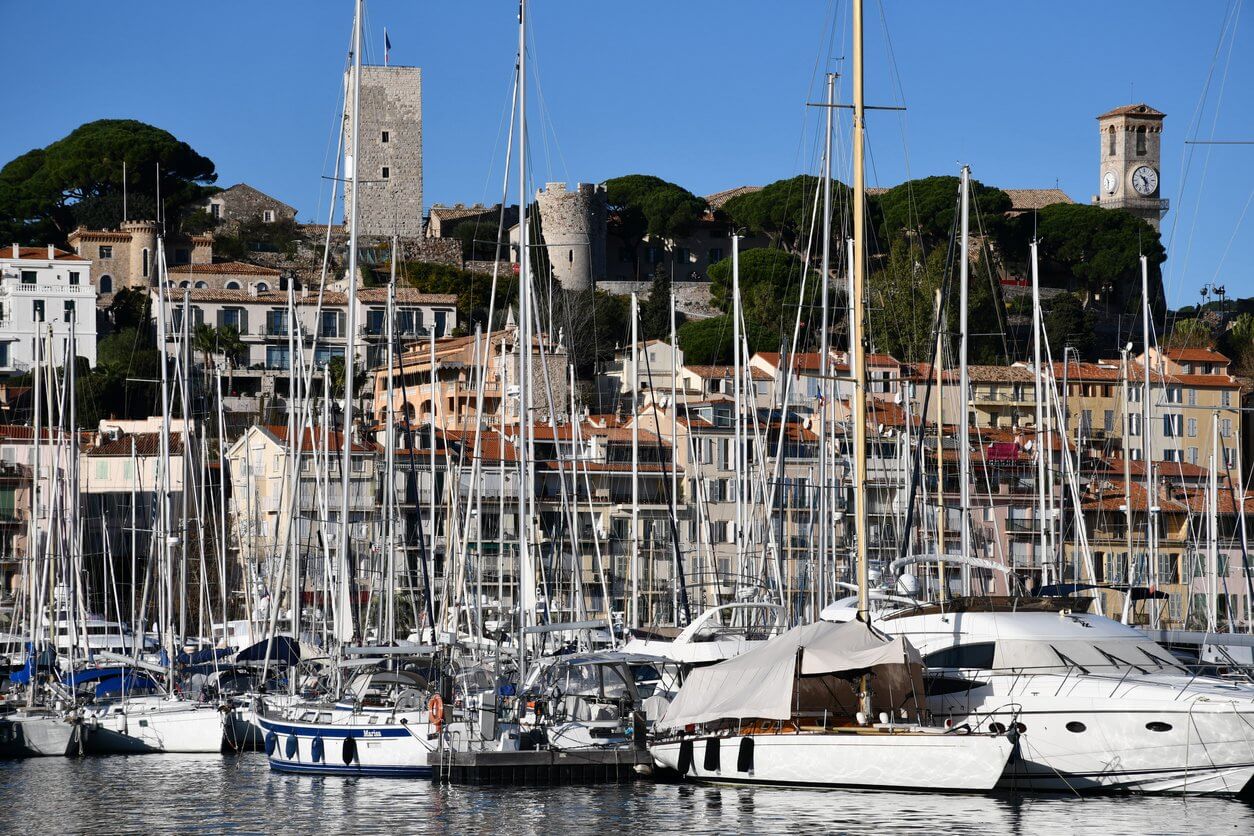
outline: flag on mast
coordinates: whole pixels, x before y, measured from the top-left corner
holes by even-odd
[[[384,31],[385,60],[385,66],[389,66],[391,44],[385,26]]]

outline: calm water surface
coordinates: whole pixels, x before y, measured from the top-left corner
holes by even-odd
[[[0,833],[127,832],[313,832],[593,833],[623,835],[628,833],[795,832],[1010,834],[1254,834],[1254,805],[1232,800],[1139,797],[1078,799],[1058,796],[1000,796],[976,797],[776,789],[720,788],[640,782],[630,785],[557,788],[478,788],[437,786],[426,780],[348,779],[271,774],[263,754],[232,756],[163,755],[74,759],[50,758],[0,763]]]

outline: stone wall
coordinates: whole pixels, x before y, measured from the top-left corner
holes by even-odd
[[[712,305],[710,299],[710,284],[706,282],[673,282],[676,298],[676,310],[691,318],[700,319],[716,316],[722,313]],[[649,297],[652,286],[652,280],[646,281],[602,281],[597,283],[597,289],[612,295],[626,296],[635,291],[642,302]]]
[[[565,183],[549,183],[537,195],[545,246],[554,276],[564,289],[582,291],[606,276],[606,235],[607,213],[605,187],[592,184],[579,184],[574,191],[568,191]]]
[[[357,154],[359,187],[358,204],[358,230],[361,235],[419,238],[423,235],[421,73],[420,67],[369,66],[361,68],[360,144],[351,134],[352,91],[351,70],[346,74],[347,99],[345,113],[346,155]],[[346,185],[345,212],[350,205],[351,188]]]

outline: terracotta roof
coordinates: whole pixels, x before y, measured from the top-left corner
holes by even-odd
[[[125,434],[116,439],[107,441],[86,452],[86,455],[94,457],[131,457],[133,446],[136,457],[153,457],[161,455],[160,442],[161,434],[156,431],[147,433]],[[183,454],[182,433],[170,432],[170,456],[179,456]]]
[[[397,287],[394,300],[399,304],[437,304],[456,305],[458,297],[454,294],[437,294],[423,293],[413,288]],[[357,295],[358,300],[365,304],[386,303],[387,299],[387,288],[365,288],[358,290]]]
[[[1016,365],[1007,366],[991,365],[968,365],[969,378],[973,382],[1012,382],[1031,383],[1035,381],[1035,374],[1028,368]]]
[[[467,206],[460,204],[449,206],[435,204],[430,207],[429,216],[438,217],[442,220],[453,220],[487,214],[488,212],[499,213],[500,209],[499,204],[491,207],[478,204]]]
[[[1208,474],[1208,470],[1200,466],[1183,462],[1155,461],[1155,472],[1160,476],[1168,478],[1205,478]],[[1120,476],[1124,473],[1125,468],[1125,461],[1121,458],[1111,457],[1102,461],[1106,468],[1105,473]],[[1126,462],[1129,473],[1134,477],[1144,477],[1146,470],[1144,461],[1135,459]]]
[[[1211,348],[1165,348],[1160,350],[1163,356],[1174,361],[1191,362],[1202,362],[1229,363],[1231,359]]]
[[[706,379],[733,378],[735,371],[734,366],[714,365],[686,365],[683,368],[701,378]],[[772,376],[764,370],[753,366],[748,366],[753,380],[771,380]]]
[[[62,261],[89,261],[90,259],[83,258],[76,253],[57,248],[53,248],[53,259],[49,258],[48,247],[18,247],[18,254],[14,257],[13,246],[0,246],[0,259],[9,260],[13,259],[43,261],[55,260]]]
[[[1138,103],[1117,107],[1100,115],[1095,118],[1102,119],[1122,115],[1134,115],[1152,118],[1164,118],[1166,114],[1151,107],[1143,103]]]
[[[705,196],[706,202],[714,209],[720,208],[730,199],[746,194],[750,194],[762,190],[763,187],[759,186],[746,185],[732,188],[721,191]]]
[[[818,372],[821,367],[821,355],[818,351],[805,353],[799,352],[791,356],[791,364],[793,372]],[[760,357],[763,361],[776,368],[780,367],[782,360],[782,355],[778,352],[757,352],[755,356]]]
[[[169,274],[222,275],[248,275],[276,277],[282,274],[280,270],[237,261],[230,261],[207,264],[183,264],[171,266],[169,270]]]
[[[319,428],[305,428],[302,435],[302,452],[323,448],[323,431]],[[287,444],[288,428],[282,425],[265,425],[262,429],[272,435],[279,443]],[[331,432],[326,434],[326,444],[332,452],[338,450],[342,452],[344,444],[342,432]],[[365,444],[354,442],[352,446],[352,453],[372,453],[378,450],[378,445],[373,443]]]
[[[1001,189],[1011,198],[1011,211],[1029,211],[1056,204],[1074,204],[1073,200],[1058,188],[1045,188],[1041,189]]]

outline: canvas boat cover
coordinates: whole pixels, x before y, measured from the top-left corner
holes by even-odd
[[[664,729],[728,719],[733,720],[751,719],[787,720],[792,716],[798,692],[796,676],[838,675],[880,668],[892,668],[904,674],[906,689],[921,667],[921,658],[917,650],[903,637],[891,638],[874,631],[860,620],[841,623],[821,622],[797,627],[743,654],[714,665],[692,671],[657,725]]]

